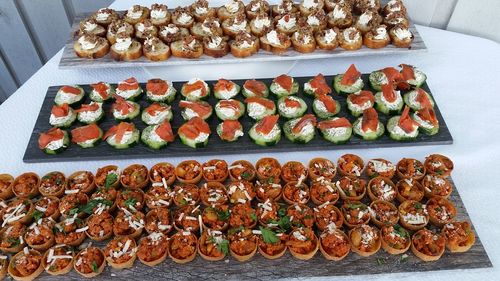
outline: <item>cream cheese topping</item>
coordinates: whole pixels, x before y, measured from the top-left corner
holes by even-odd
[[[114,45],[116,50],[120,51],[124,51],[129,49],[132,43],[132,39],[130,37],[122,38],[118,37],[117,36],[115,45]]]

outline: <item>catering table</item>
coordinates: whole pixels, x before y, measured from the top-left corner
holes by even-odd
[[[451,157],[455,164],[455,172],[453,177],[467,209],[494,267],[489,269],[448,271],[404,274],[391,274],[349,277],[349,280],[365,280],[373,278],[384,280],[450,280],[454,279],[469,280],[498,280],[500,273],[500,231],[498,216],[500,189],[497,185],[500,159],[500,147],[498,143],[500,136],[500,111],[496,101],[499,97],[500,45],[488,40],[426,27],[416,26],[428,46],[428,52],[407,55],[370,57],[358,57],[337,59],[274,63],[264,66],[260,64],[210,65],[182,67],[171,67],[165,69],[126,68],[122,69],[58,70],[61,51],[55,56],[5,102],[0,107],[0,173],[19,174],[26,171],[34,171],[40,174],[55,170],[67,173],[80,169],[95,170],[99,167],[112,163],[123,167],[136,162],[151,166],[159,159],[30,164],[23,163],[22,158],[47,88],[52,85],[92,83],[98,81],[117,82],[134,75],[139,81],[145,81],[161,73],[163,78],[176,81],[197,77],[205,79],[263,77],[276,75],[286,72],[293,76],[341,73],[353,62],[364,73],[387,66],[395,66],[401,63],[416,65],[428,74],[428,82],[444,116],[454,138],[454,144],[447,146],[434,146],[351,150],[365,159],[379,156],[395,162],[404,156],[422,159],[430,153],[440,153]],[[320,156],[336,159],[346,151],[327,151],[240,155],[223,156],[229,162],[239,159],[246,159],[254,162],[262,156],[272,156],[283,162],[292,159],[305,162],[314,157]],[[116,9],[125,9],[137,1],[123,0],[111,5]],[[183,158],[168,158],[163,160],[176,164]],[[198,157],[199,162],[213,157]]]

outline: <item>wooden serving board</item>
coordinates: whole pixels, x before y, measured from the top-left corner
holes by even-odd
[[[250,62],[275,61],[303,60],[333,58],[340,57],[348,57],[382,55],[412,54],[411,53],[426,51],[427,48],[422,38],[412,22],[409,28],[415,37],[410,48],[398,48],[391,44],[382,49],[371,49],[364,46],[361,49],[353,51],[348,51],[339,47],[330,51],[317,49],[315,52],[306,54],[297,52],[291,48],[283,55],[275,55],[262,49],[256,54],[250,57],[244,58],[237,58],[229,54],[221,58],[214,58],[204,55],[196,59],[188,59],[172,57],[164,61],[157,62],[148,60],[144,56],[136,60],[127,62],[123,61],[115,61],[108,53],[105,57],[93,60],[91,59],[80,58],[75,54],[73,46],[76,39],[74,35],[79,29],[79,22],[92,14],[88,13],[76,16],[72,28],[72,32],[70,38],[66,44],[59,64],[59,68],[64,69],[87,68],[109,68],[128,67],[151,66],[189,65],[210,64],[220,64]],[[125,13],[123,11],[118,13]]]
[[[365,258],[351,252],[344,260],[336,262],[327,260],[318,252],[311,260],[303,261],[293,258],[288,251],[284,256],[276,260],[269,260],[257,253],[251,260],[241,263],[230,257],[222,261],[214,262],[205,261],[199,256],[192,262],[182,265],[176,264],[169,258],[158,266],[152,267],[145,266],[137,260],[131,269],[115,270],[108,266],[101,275],[93,279],[97,280],[169,280],[275,280],[285,278],[300,278],[328,276],[344,276],[410,272],[436,271],[462,269],[487,268],[493,266],[476,232],[476,242],[468,252],[451,254],[448,250],[437,262],[424,262],[419,259],[409,250],[404,258],[400,255],[389,255],[382,248],[373,256]],[[456,221],[471,220],[453,182],[450,177],[453,187],[453,191],[449,199],[455,206],[457,210]],[[74,270],[67,274],[59,277],[51,276],[43,272],[37,280],[84,280]],[[92,244],[103,248],[107,242],[98,242]]]
[[[212,131],[207,147],[194,149],[182,144],[179,138],[162,150],[154,150],[141,143],[128,149],[118,150],[110,146],[106,142],[102,142],[93,148],[84,149],[72,143],[68,149],[56,155],[48,155],[38,148],[38,138],[40,133],[50,129],[49,119],[55,96],[60,86],[52,86],[48,90],[35,125],[23,159],[24,162],[33,163],[59,161],[82,161],[143,158],[210,155],[281,152],[325,150],[413,146],[453,144],[453,138],[436,103],[434,108],[440,125],[440,129],[438,134],[430,136],[421,133],[416,140],[407,142],[400,142],[390,139],[387,134],[374,141],[366,141],[353,135],[346,144],[337,145],[325,140],[317,131],[313,140],[306,144],[297,144],[290,141],[283,135],[279,143],[275,146],[265,147],[257,145],[251,140],[247,133],[255,122],[246,113],[240,119],[245,135],[234,142],[223,142],[216,133],[216,127],[220,122],[214,113],[207,121]],[[183,82],[173,82],[174,86],[178,91],[176,99],[172,105],[174,117],[171,123],[174,133],[185,122],[181,116],[178,104],[181,98],[180,91]],[[112,126],[117,124],[111,113],[111,103],[105,103],[103,107],[106,113],[106,117],[99,125],[104,132]],[[333,94],[334,99],[338,100],[341,105],[341,110],[338,116],[347,117],[352,123],[357,119],[348,112],[345,95]],[[305,100],[308,106],[307,113],[312,113],[312,105],[313,99],[302,92],[303,84],[313,77],[300,77],[295,79],[300,85],[300,89],[297,95]],[[138,129],[143,130],[146,126],[141,120],[140,115],[133,120]],[[149,104],[145,99],[145,94],[139,102],[142,110]],[[379,112],[379,119],[385,126],[388,117]],[[213,91],[208,101],[214,108],[217,101],[213,96]],[[365,89],[369,89],[368,74],[361,76],[365,82]],[[332,86],[333,76],[325,76],[327,83]],[[269,86],[273,79],[259,79]],[[90,92],[91,87],[87,85],[82,85],[86,92]],[[246,80],[232,80],[241,86]],[[68,131],[82,125],[75,122]],[[206,81],[211,88],[217,81]],[[242,101],[244,97],[241,93],[235,98]],[[88,95],[84,98],[84,103],[90,103]],[[422,88],[431,93],[426,83]],[[275,100],[275,96],[271,93],[269,98]],[[281,117],[280,126],[286,121]],[[145,84],[141,85],[145,92]]]

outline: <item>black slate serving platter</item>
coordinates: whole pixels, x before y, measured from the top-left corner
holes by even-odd
[[[182,144],[179,138],[162,150],[154,150],[141,143],[128,149],[122,150],[117,150],[110,146],[106,142],[102,142],[93,148],[84,149],[72,143],[65,151],[56,155],[48,155],[38,148],[38,140],[39,134],[51,128],[49,121],[51,109],[54,103],[54,98],[60,86],[53,86],[48,89],[24,155],[23,162],[34,163],[58,161],[81,161],[165,157],[186,156],[250,153],[283,152],[367,148],[416,146],[433,145],[445,145],[453,143],[453,138],[436,103],[434,109],[440,125],[440,129],[438,134],[430,136],[421,133],[415,141],[401,142],[395,141],[389,138],[387,133],[377,140],[371,141],[366,141],[353,135],[351,139],[346,144],[337,145],[323,139],[318,132],[313,140],[306,144],[297,144],[290,141],[283,135],[281,140],[276,146],[264,147],[255,144],[249,137],[247,132],[255,122],[245,114],[240,120],[243,126],[245,135],[235,142],[223,142],[216,133],[216,127],[220,122],[214,113],[207,121],[211,128],[212,132],[207,146],[203,148],[193,149]],[[180,91],[183,82],[173,82],[174,86],[178,91],[176,99],[172,104],[174,117],[171,123],[174,133],[185,122],[181,116],[178,104],[181,98]],[[307,113],[313,113],[312,108],[313,99],[303,93],[303,84],[313,77],[295,77],[296,81],[300,83],[300,89],[297,95],[305,100],[308,105]],[[109,102],[104,105],[106,116],[99,126],[106,131],[112,126],[117,124],[111,113],[111,103]],[[352,122],[357,119],[349,114],[346,103],[346,96],[333,93],[333,97],[341,103],[341,110],[338,116],[346,117]],[[141,121],[140,115],[133,120],[138,129],[142,130],[147,126]],[[365,83],[365,89],[369,90],[368,73],[362,76]],[[142,109],[149,105],[144,96],[139,102]],[[379,113],[379,119],[385,125],[389,117]],[[328,85],[332,85],[333,75],[325,76]],[[214,107],[217,99],[211,95],[208,101]],[[269,86],[273,79],[259,79]],[[92,89],[89,85],[81,85],[87,93]],[[432,94],[427,84],[423,84],[422,88]],[[241,86],[246,80],[232,80]],[[68,131],[82,125],[75,122]],[[246,98],[240,93],[236,98],[242,101]],[[90,99],[86,96],[83,103],[89,103]],[[217,81],[205,81],[211,86]],[[269,99],[277,100],[271,93]],[[280,121],[281,126],[285,121],[282,117]],[[141,85],[145,92],[145,83]]]

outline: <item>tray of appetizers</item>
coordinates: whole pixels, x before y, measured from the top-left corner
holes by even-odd
[[[64,50],[59,66],[63,68],[118,67],[248,62],[330,58],[352,56],[412,53],[427,50],[423,40],[408,16],[405,6],[401,0],[383,1],[374,1],[362,0],[338,2],[331,0],[305,0],[297,4],[290,0],[284,0],[273,6],[263,0],[255,0],[245,3],[238,0],[230,0],[222,7],[210,7],[207,0],[198,0],[189,6],[170,9],[165,4],[155,4],[150,7],[135,5],[126,11],[120,11],[104,8],[93,13],[77,16],[73,25],[73,33]]]
[[[91,85],[50,87],[48,91],[32,133],[24,157],[25,162],[100,160],[193,155],[206,155],[317,150],[329,150],[353,148],[452,144],[453,139],[426,82],[426,74],[412,66],[388,67],[363,75],[352,64],[344,73],[333,76],[295,77],[281,75],[273,79],[204,81],[196,77],[186,82],[171,82],[153,78],[145,84],[138,83],[133,77],[114,85],[101,82]]]
[[[324,158],[315,158],[306,163],[291,160],[285,163],[269,157],[262,158],[255,163],[240,160],[230,164],[221,159],[213,159],[203,163],[193,160],[186,160],[176,164],[161,162],[149,168],[138,163],[121,169],[114,165],[103,166],[95,172],[82,170],[69,175],[56,171],[41,175],[31,172],[15,176],[0,174],[0,202],[2,206],[0,234],[0,273],[2,278],[7,274],[16,280],[51,279],[79,279],[85,277],[107,280],[113,277],[131,280],[157,279],[178,280],[205,279],[260,279],[271,280],[290,277],[294,278],[476,268],[483,268],[492,266],[451,178],[454,163],[447,157],[436,153],[422,160],[403,158],[396,163],[380,158],[366,161],[354,154],[344,154],[337,161]]]

